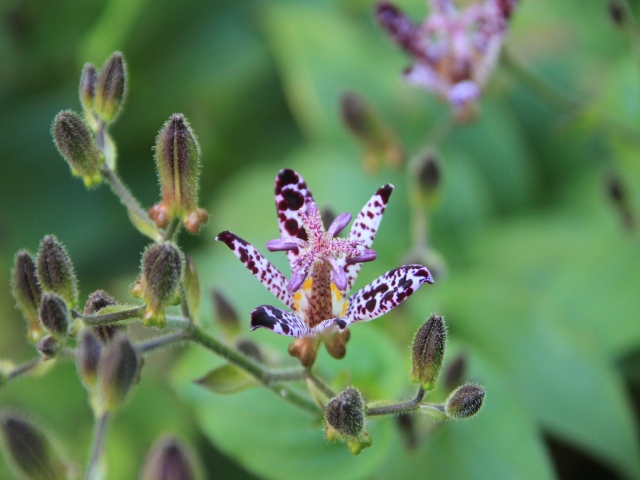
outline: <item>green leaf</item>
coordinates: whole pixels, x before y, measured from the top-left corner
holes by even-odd
[[[254,386],[259,385],[259,382],[245,371],[231,364],[227,364],[214,368],[203,376],[193,382],[215,393],[222,394],[230,394],[239,392],[245,390]]]

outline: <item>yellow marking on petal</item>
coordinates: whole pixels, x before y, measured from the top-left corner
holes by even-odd
[[[308,290],[312,288],[313,279],[311,278],[307,278],[304,282],[301,289]]]
[[[340,301],[342,299],[342,295],[340,291],[334,283],[331,283],[330,287],[333,294],[335,294],[336,301]]]
[[[344,318],[345,315],[348,307],[348,302],[345,301],[343,305],[342,311],[340,317],[343,318]]]

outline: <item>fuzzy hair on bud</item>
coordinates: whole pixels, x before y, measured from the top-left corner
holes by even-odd
[[[474,384],[467,384],[460,387],[450,394],[445,404],[445,412],[450,418],[459,419],[469,418],[477,414],[482,407],[485,395],[485,388]]]
[[[42,294],[41,288],[36,273],[36,263],[29,253],[25,250],[20,250],[15,257],[11,283],[12,293],[18,307],[21,311],[28,324],[29,331],[28,336],[29,340],[34,343],[42,336],[42,329],[39,323],[39,316],[38,312]]]
[[[447,335],[443,317],[437,314],[433,314],[417,332],[413,342],[412,353],[412,367],[411,378],[412,382],[421,384],[427,390],[431,390],[435,387],[442,367]]]
[[[126,92],[126,67],[123,56],[121,52],[114,52],[105,62],[97,78],[95,90],[95,100],[94,102],[95,110],[102,119],[107,122],[113,121],[120,111]]]
[[[77,303],[78,297],[77,281],[72,263],[68,254],[64,246],[52,235],[47,235],[42,240],[37,260],[37,272],[40,284],[44,292],[50,292],[55,294],[64,299],[69,307],[73,307]]]
[[[139,363],[137,354],[133,346],[124,334],[120,334],[104,348],[98,364],[97,375],[102,403],[104,410],[109,411],[113,411],[121,406],[134,382],[137,376]]]
[[[76,353],[76,363],[79,374],[86,388],[91,389],[96,385],[97,374],[98,366],[102,350],[102,346],[100,342],[96,337],[91,328],[85,328],[80,332]]]
[[[39,313],[40,322],[47,331],[53,336],[57,338],[62,338],[67,335],[69,327],[69,313],[67,305],[62,298],[55,294],[44,294],[42,298]]]
[[[92,315],[97,313],[105,307],[116,305],[116,301],[105,292],[102,290],[97,290],[89,296],[85,305],[84,312],[85,315]],[[115,325],[101,325],[92,327],[93,332],[97,335],[101,342],[105,344],[115,336],[117,332],[126,328],[125,326]]]
[[[0,434],[2,438],[2,446],[6,457],[10,462],[18,477],[33,480],[51,480],[68,478],[67,468],[58,455],[45,433],[21,413],[10,410],[4,410],[0,415]]]
[[[134,286],[135,292],[139,290],[148,306],[143,317],[143,322],[148,326],[156,326],[162,329],[166,324],[164,311],[167,304],[174,303],[179,296],[179,289],[183,273],[183,255],[177,246],[170,242],[152,244],[145,250],[142,260],[141,274],[138,284]]]
[[[172,115],[159,132],[156,141],[156,153],[155,158],[162,191],[162,201],[149,209],[149,216],[159,228],[165,228],[173,218],[180,217],[189,233],[197,233],[200,227],[205,224],[208,219],[207,211],[197,207],[198,179],[201,153],[197,139],[186,118],[181,114],[177,113]]]
[[[325,409],[325,418],[327,425],[336,431],[340,436],[352,439],[358,438],[363,434],[365,418],[365,405],[361,393],[356,389],[352,387],[348,387],[341,392],[328,403]]]
[[[36,346],[37,349],[41,354],[44,358],[53,358],[59,351],[61,347],[57,339],[53,336],[47,335],[39,340]]]
[[[140,477],[141,480],[193,480],[197,478],[196,474],[197,470],[190,451],[182,443],[172,436],[166,436],[156,441],[147,456]]]
[[[90,63],[86,63],[83,68],[79,88],[79,97],[84,109],[87,111],[91,111],[93,107],[96,89],[97,79],[97,72],[94,66]]]
[[[59,113],[55,118],[52,127],[52,135],[58,150],[68,163],[74,176],[82,177],[87,187],[96,186],[101,180],[99,167],[103,159],[89,127],[81,116],[70,110],[66,110]]]

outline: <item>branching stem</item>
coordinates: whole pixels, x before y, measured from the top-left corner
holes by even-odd
[[[371,417],[376,416],[392,415],[414,411],[419,409],[420,403],[424,397],[425,391],[423,387],[420,387],[415,398],[407,402],[379,407],[367,408],[367,416]]]

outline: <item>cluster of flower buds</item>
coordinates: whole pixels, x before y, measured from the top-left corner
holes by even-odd
[[[345,92],[341,98],[341,113],[344,124],[357,140],[361,143],[364,150],[363,161],[364,171],[375,172],[381,164],[385,163],[392,167],[397,167],[403,162],[403,151],[393,131],[367,101],[360,95],[354,92]]]
[[[170,242],[150,244],[143,254],[140,276],[131,289],[131,293],[134,297],[143,298],[147,306],[143,318],[143,325],[160,328],[164,328],[166,324],[165,309],[167,305],[175,305],[181,302],[180,285],[183,277],[184,263],[183,254],[176,245]]]
[[[335,397],[329,401],[325,408],[325,433],[327,440],[332,441],[346,441],[352,454],[357,455],[363,450],[372,445],[372,438],[364,429],[366,414],[366,406],[360,392],[353,387],[348,387],[341,392]]]
[[[54,356],[68,334],[70,322],[69,310],[77,303],[78,297],[77,282],[72,263],[64,246],[53,235],[47,235],[42,241],[36,260],[25,250],[20,250],[15,258],[12,274],[12,292],[17,305],[23,314],[28,324],[28,339],[33,343],[37,343],[39,351],[46,357]]]
[[[55,118],[52,128],[52,134],[58,150],[69,164],[73,175],[83,178],[86,186],[91,187],[101,183],[100,165],[106,159],[115,163],[115,149],[104,127],[116,118],[121,109],[126,90],[126,69],[124,59],[120,52],[114,52],[105,62],[99,74],[93,65],[88,64],[84,66],[80,81],[79,92],[80,100],[83,107],[84,118],[71,110],[62,111]]]
[[[76,362],[79,374],[90,395],[90,402],[96,416],[106,412],[114,411],[121,406],[131,388],[138,378],[140,368],[142,364],[133,346],[124,333],[118,333],[104,346],[90,328],[85,328],[80,332],[76,354]]]
[[[160,130],[156,142],[156,163],[162,191],[162,200],[149,209],[149,216],[159,228],[165,228],[173,218],[180,218],[187,230],[191,233],[197,233],[202,225],[208,221],[208,213],[197,205],[198,179],[200,164],[200,148],[195,135],[185,117],[181,114],[173,114]]]
[[[1,444],[5,452],[5,456],[10,462],[18,478],[33,479],[64,479],[77,478],[77,473],[61,456],[50,440],[48,435],[31,420],[19,412],[7,409],[0,413],[0,432]]]
[[[458,10],[452,0],[430,0],[431,12],[421,25],[416,25],[395,6],[385,1],[377,5],[377,17],[381,26],[398,45],[414,58],[415,64],[405,71],[405,79],[409,83],[421,86],[435,93],[452,105],[458,118],[466,120],[472,113],[472,105],[479,97],[498,59],[509,21],[517,0],[486,0],[482,3],[473,4],[462,10]]]

